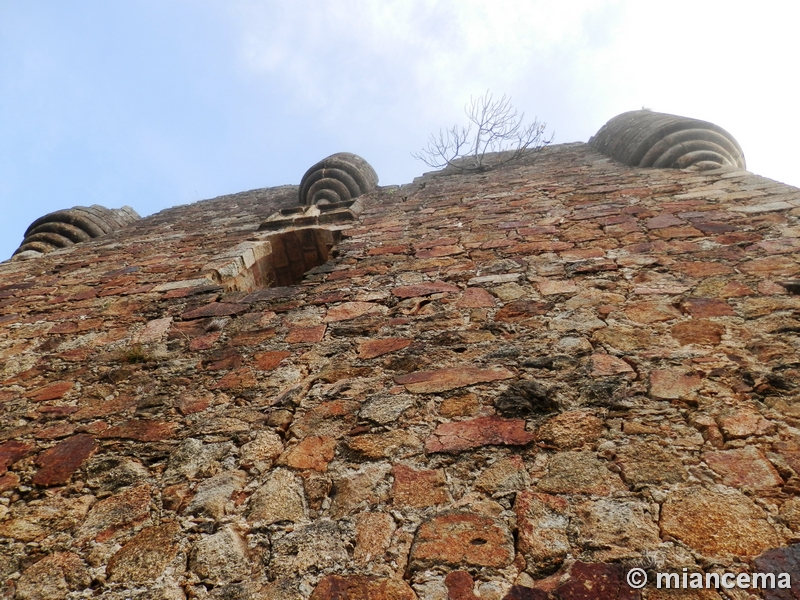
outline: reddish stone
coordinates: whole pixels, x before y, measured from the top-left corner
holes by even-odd
[[[394,381],[405,386],[407,390],[413,393],[435,393],[472,385],[513,378],[514,374],[505,368],[497,367],[483,369],[475,367],[463,367],[444,369],[433,371],[419,371],[395,377]]]
[[[114,415],[136,407],[138,402],[136,398],[132,396],[123,395],[95,404],[93,403],[82,407],[69,418],[74,421],[79,421]],[[95,403],[98,400],[94,399]]]
[[[549,600],[549,596],[547,592],[540,589],[530,588],[518,585],[514,585],[503,599],[504,600]]]
[[[573,281],[569,280],[543,280],[538,283],[539,292],[543,295],[556,295],[561,294],[576,293],[578,290],[577,284]]]
[[[44,486],[62,485],[68,482],[72,475],[79,469],[83,462],[97,451],[98,446],[93,436],[86,434],[78,434],[57,444],[37,457],[36,463],[41,467],[33,477],[32,482],[37,485]]]
[[[14,473],[7,473],[0,477],[0,494],[8,490],[15,489],[20,482],[19,476]]]
[[[680,322],[673,325],[670,331],[672,336],[682,345],[692,344],[707,345],[718,345],[725,331],[724,326],[719,323],[713,321],[702,319],[691,319],[691,320]]]
[[[651,397],[661,399],[682,399],[691,394],[699,388],[701,384],[701,377],[694,375],[685,375],[678,371],[672,370],[656,370],[651,373],[650,380],[650,393]]]
[[[681,317],[681,313],[675,308],[672,305],[656,301],[646,301],[629,305],[624,311],[627,317],[633,321],[640,323],[647,324],[672,320]]]
[[[380,306],[370,302],[346,302],[342,304],[328,309],[324,322],[335,322],[354,319],[364,315]]]
[[[425,450],[429,453],[437,452],[454,453],[486,445],[507,445],[514,446],[525,445],[531,442],[534,437],[531,433],[525,430],[525,421],[521,419],[506,419],[494,416],[488,416],[466,421],[459,421],[440,424],[430,436],[425,440]]]
[[[407,583],[400,579],[378,577],[374,576],[358,575],[341,576],[337,575],[328,575],[321,580],[310,596],[310,600],[417,600],[417,596]]]
[[[381,246],[370,248],[366,253],[370,256],[390,254],[408,254],[410,250],[409,245],[396,245],[392,246]]]
[[[284,359],[291,355],[291,352],[285,351],[270,351],[268,352],[262,352],[254,355],[254,362],[257,369],[264,371],[274,370]]]
[[[465,566],[502,568],[511,564],[515,557],[513,540],[509,531],[504,525],[488,517],[470,513],[458,512],[447,512],[436,516],[422,523],[416,533],[410,556],[412,567],[419,568],[447,565],[457,567]]]
[[[230,342],[231,346],[240,347],[244,346],[250,348],[258,345],[266,341],[275,337],[276,333],[274,328],[269,328],[250,331],[245,331],[237,333],[232,337]]]
[[[714,262],[684,262],[675,264],[675,269],[692,277],[700,278],[732,273],[735,270],[730,266]]]
[[[695,318],[702,318],[726,316],[732,316],[736,314],[733,309],[726,301],[712,298],[691,298],[683,302],[681,306],[690,315]]]
[[[291,328],[288,333],[285,340],[288,343],[316,343],[323,340],[327,325],[323,324],[322,325],[310,327],[299,327]]]
[[[407,286],[401,286],[393,289],[392,294],[400,298],[409,298],[430,295],[440,293],[458,293],[462,290],[456,286],[438,281]]]
[[[790,277],[796,275],[800,272],[800,266],[796,260],[788,256],[769,256],[742,263],[737,267],[742,271],[750,275],[761,277]]]
[[[768,521],[766,512],[746,496],[737,491],[713,491],[698,486],[670,491],[661,509],[659,525],[663,536],[672,536],[682,541],[690,548],[707,557],[728,556],[750,557],[783,544],[783,538]]]
[[[155,319],[148,322],[143,329],[133,336],[132,341],[134,343],[151,343],[160,340],[168,331],[172,323],[172,317],[165,317],[163,318]]]
[[[471,308],[494,307],[496,302],[494,297],[489,292],[482,288],[476,287],[468,287],[464,292],[461,298],[455,305],[461,308]]]
[[[598,353],[592,355],[591,360],[592,371],[591,374],[594,377],[604,377],[635,373],[634,369],[626,362],[609,354]]]
[[[616,563],[585,563],[578,561],[570,568],[568,580],[560,584],[555,591],[554,596],[560,600],[640,600],[642,591],[630,587],[626,580],[627,569],[623,565]]]
[[[245,367],[231,372],[226,375],[211,387],[215,389],[228,390],[235,390],[255,387],[257,384],[254,374],[250,368]]]
[[[520,492],[516,495],[514,506],[518,527],[518,549],[524,556],[530,567],[540,568],[550,571],[564,560],[570,549],[570,545],[567,534],[567,529],[569,522],[569,503],[564,497],[538,493],[529,489]]]
[[[744,408],[718,417],[718,425],[724,434],[726,439],[740,438],[744,438],[754,435],[765,435],[771,433],[776,429],[776,425],[753,410],[748,408]]]
[[[416,252],[415,257],[419,259],[435,258],[440,257],[456,255],[464,253],[465,251],[462,247],[454,245],[448,246],[437,246],[429,250],[423,250]]]
[[[218,317],[235,315],[248,311],[249,305],[245,304],[216,302],[212,302],[201,307],[187,311],[181,315],[181,319],[188,320],[209,317]]]
[[[666,239],[685,238],[702,237],[703,235],[701,231],[693,227],[687,226],[683,227],[668,227],[661,229],[654,230],[652,233],[662,238]]]
[[[67,394],[73,387],[74,383],[70,381],[60,381],[28,393],[26,396],[27,397],[34,401],[47,401],[61,398]]]
[[[755,448],[749,446],[744,448],[722,451],[707,452],[702,455],[703,460],[707,463],[709,467],[721,476],[723,484],[737,488],[749,487],[755,490],[764,490],[783,485],[783,481],[771,463]]]
[[[131,539],[109,560],[106,570],[110,582],[141,582],[150,581],[160,576],[177,555],[178,549],[175,538],[180,530],[180,525],[175,522],[169,522],[164,524],[144,529]]]
[[[16,441],[11,440],[0,444],[0,475],[5,474],[10,466],[19,460],[30,454],[34,450],[35,446],[24,442]]]
[[[209,394],[200,397],[192,395],[182,396],[175,401],[175,407],[184,415],[194,414],[206,410],[213,400],[213,396]]]
[[[411,344],[412,340],[404,338],[386,338],[384,339],[370,340],[360,343],[358,347],[358,357],[364,359],[370,359],[405,348]]]
[[[416,470],[401,464],[393,465],[392,472],[394,479],[392,490],[392,495],[395,506],[404,506],[420,508],[446,503],[451,500],[448,490],[445,476],[443,470]]]
[[[648,229],[661,229],[673,226],[684,225],[687,223],[683,220],[678,218],[670,214],[666,213],[655,217],[650,218],[645,221],[645,224]]]
[[[203,362],[204,369],[212,371],[221,370],[228,370],[235,369],[241,366],[242,362],[242,357],[233,347],[226,347],[212,353],[208,360]]]
[[[800,597],[800,582],[795,574],[800,573],[800,544],[793,544],[787,547],[768,550],[754,559],[753,573],[774,573],[776,583],[781,583],[781,575],[789,574],[791,589],[773,589],[765,592],[763,597],[767,600],[795,600]]]
[[[448,591],[448,600],[482,600],[473,593],[474,586],[474,581],[471,575],[466,571],[452,571],[445,578],[445,585]]]
[[[101,543],[113,538],[117,532],[129,530],[142,523],[149,518],[152,495],[150,486],[146,484],[140,484],[115,495],[104,499],[93,505],[83,524],[75,535],[76,543],[80,545],[93,540]]]
[[[110,427],[97,436],[101,438],[112,438],[131,439],[139,441],[148,442],[160,441],[174,437],[175,430],[179,427],[179,423],[171,422],[150,421],[137,419],[132,419],[121,425]]]
[[[503,308],[499,310],[495,316],[495,321],[513,322],[529,318],[535,316],[546,314],[551,308],[550,304],[543,302],[524,300],[519,300],[506,304]]]
[[[279,460],[280,463],[296,469],[310,469],[318,471],[326,471],[328,463],[335,457],[336,441],[334,438],[323,436],[311,436],[304,439],[298,444],[287,451]]]
[[[62,423],[46,428],[37,431],[33,436],[37,439],[57,439],[69,436],[75,431],[75,426],[70,423]]]

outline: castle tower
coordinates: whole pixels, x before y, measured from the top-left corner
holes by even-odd
[[[254,190],[170,209],[138,220],[132,212],[106,231],[57,246],[30,246],[0,266],[0,592],[2,598],[217,599],[546,599],[655,597],[655,573],[775,573],[789,571],[800,562],[800,362],[799,358],[800,190],[747,172],[741,148],[728,133],[710,123],[638,110],[612,119],[589,143],[555,145],[494,170],[431,172],[406,185],[381,187],[370,164],[353,154],[337,154],[311,167],[300,185]],[[625,576],[635,566],[652,578],[642,591],[630,587]]]

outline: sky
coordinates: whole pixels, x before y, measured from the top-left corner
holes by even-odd
[[[644,108],[712,121],[730,132],[743,147],[749,171],[800,187],[797,146],[800,133],[797,74],[800,55],[796,29],[800,8],[796,0],[750,2],[605,0],[292,0],[74,0],[0,1],[0,261],[10,257],[31,221],[51,211],[80,205],[131,206],[143,216],[176,205],[255,188],[298,183],[308,166],[335,152],[348,151],[364,157],[377,170],[381,185],[407,183],[430,168],[412,157],[439,128],[465,123],[464,104],[487,90],[508,96],[526,118],[546,122],[557,143],[587,141],[605,122],[621,112]]]

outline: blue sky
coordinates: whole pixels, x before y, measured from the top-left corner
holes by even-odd
[[[409,155],[423,146],[429,133],[463,121],[463,104],[485,90],[509,94],[517,108],[548,123],[556,142],[586,141],[605,121],[625,110],[647,108],[709,120],[729,130],[743,147],[751,171],[800,187],[796,145],[800,135],[796,75],[800,54],[795,28],[800,10],[795,1],[746,3],[687,1],[656,3],[627,0],[508,1],[448,0],[307,1],[205,0],[83,0],[0,1],[0,261],[11,255],[31,221],[53,210],[96,203],[111,207],[131,205],[143,216],[178,204],[254,188],[296,183],[311,164],[336,151],[352,151],[364,157],[375,167],[383,184],[408,182],[429,168]]]

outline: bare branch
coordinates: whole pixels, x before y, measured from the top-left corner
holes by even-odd
[[[426,147],[411,155],[434,168],[453,167],[462,170],[484,170],[489,168],[485,160],[485,154],[510,151],[498,161],[494,161],[492,167],[519,159],[523,154],[538,151],[551,142],[554,137],[545,138],[546,124],[534,119],[533,123],[523,127],[524,113],[519,114],[505,94],[496,100],[488,90],[485,94],[476,98],[472,97],[464,109],[469,122],[466,127],[456,125],[447,130],[440,130],[438,136],[431,135]]]

